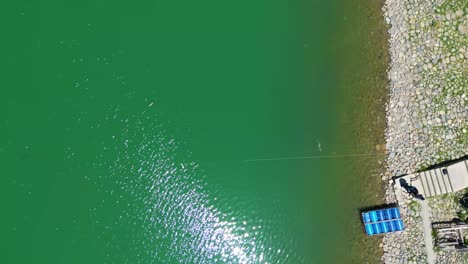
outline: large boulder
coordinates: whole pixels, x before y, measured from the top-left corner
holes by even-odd
[[[459,32],[463,34],[468,34],[468,25],[466,24],[460,24],[458,27]]]

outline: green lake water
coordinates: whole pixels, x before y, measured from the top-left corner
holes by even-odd
[[[2,216],[0,221],[2,242],[0,263],[377,263],[380,259],[379,238],[365,238],[360,221],[359,208],[381,204],[383,191],[379,175],[384,155],[375,146],[383,143],[387,56],[385,31],[379,1],[357,0],[307,1],[262,0],[258,1],[179,1],[123,1],[82,1],[71,3],[60,1],[16,1],[3,5],[1,13],[1,56],[0,139]],[[359,154],[377,155],[340,158],[303,159],[296,157]]]

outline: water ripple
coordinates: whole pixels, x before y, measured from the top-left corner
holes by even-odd
[[[112,116],[122,132],[104,147],[113,151],[105,151],[101,158],[100,164],[109,170],[103,180],[97,183],[108,198],[97,208],[102,211],[102,219],[106,208],[115,206],[119,216],[112,216],[112,220],[102,222],[100,226],[110,226],[102,235],[111,237],[108,248],[115,250],[122,250],[121,256],[109,256],[109,262],[140,263],[302,263],[301,259],[293,253],[292,243],[286,242],[274,230],[275,224],[254,214],[255,204],[245,207],[234,198],[222,193],[213,186],[207,186],[204,171],[192,160],[190,152],[184,149],[182,140],[173,138],[165,123],[148,120],[148,115],[137,117],[119,119],[117,114]],[[114,229],[124,230],[125,235],[111,231]],[[95,213],[95,218],[100,218],[99,213]]]

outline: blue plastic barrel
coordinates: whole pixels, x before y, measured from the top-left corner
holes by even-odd
[[[393,219],[394,218],[400,218],[400,213],[398,208],[392,208]]]
[[[371,225],[372,224],[365,224],[365,228],[367,235],[373,235],[374,233],[373,229]]]
[[[399,232],[400,231],[404,229],[404,226],[402,220],[396,220],[395,222],[394,220],[396,227],[396,228]]]
[[[395,231],[399,231],[403,230],[402,223],[401,225],[401,220],[396,220],[391,222],[393,223],[395,227]]]
[[[369,211],[371,221],[373,222],[377,222],[377,215],[375,211],[371,211],[370,213]]]
[[[389,229],[387,225],[387,222],[380,222],[379,224],[382,231],[382,233],[388,233]]]
[[[384,217],[383,210],[379,210],[375,212],[377,212],[378,221],[380,221],[384,220]]]
[[[374,233],[376,234],[380,234],[381,233],[381,229],[380,228],[379,223],[374,223],[373,225],[372,223]]]
[[[362,213],[363,222],[365,223],[369,223],[370,221],[369,213]]]
[[[387,223],[386,221],[389,230],[390,232],[394,232],[396,228],[395,227],[393,223],[393,221],[388,221]]]
[[[390,208],[389,211],[390,211],[391,219],[394,219],[398,217],[396,217],[396,213],[394,209],[395,208]]]
[[[392,219],[391,212],[389,209],[386,209],[384,210],[385,220],[389,220]]]

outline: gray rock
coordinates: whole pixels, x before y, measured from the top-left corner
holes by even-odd
[[[460,24],[458,27],[458,31],[462,34],[468,34],[468,25],[464,24]]]

